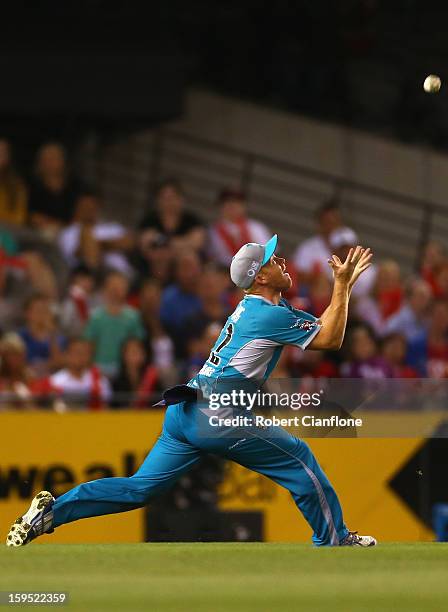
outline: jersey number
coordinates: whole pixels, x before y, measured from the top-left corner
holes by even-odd
[[[218,354],[231,340],[234,331],[233,324],[229,324],[226,330],[225,336],[221,343],[218,346],[215,351],[211,351],[210,355],[209,360],[214,366],[218,366],[220,363],[220,358]]]

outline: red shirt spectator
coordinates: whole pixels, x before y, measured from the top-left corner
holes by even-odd
[[[437,277],[442,266],[446,261],[443,246],[439,243],[435,241],[431,241],[426,245],[422,256],[421,267],[421,276],[428,284],[431,287],[434,297],[441,297],[441,289]]]
[[[269,240],[271,234],[266,226],[259,221],[248,217],[247,212],[247,197],[245,193],[236,189],[224,189],[219,196],[218,203],[220,207],[218,220],[212,226],[210,230],[210,255],[214,260],[223,265],[228,266],[236,252],[246,243],[253,242],[264,244]]]
[[[65,355],[66,367],[60,370],[49,377],[52,392],[59,398],[68,404],[87,406],[90,409],[95,410],[103,408],[111,398],[111,389],[108,379],[102,375],[100,369],[92,364],[92,347],[89,341],[81,339],[74,339],[69,344]]]

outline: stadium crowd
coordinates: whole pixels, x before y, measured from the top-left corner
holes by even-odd
[[[74,406],[92,409],[115,408],[150,408],[166,387],[187,380],[200,370],[224,322],[242,296],[229,280],[228,267],[233,255],[246,241],[265,242],[275,230],[249,215],[247,198],[241,190],[227,187],[218,194],[215,220],[210,227],[190,211],[180,182],[171,178],[158,185],[137,227],[129,228],[106,218],[107,208],[97,193],[70,172],[64,148],[57,142],[45,143],[37,153],[31,178],[25,180],[13,167],[10,142],[0,138],[0,407],[64,409]],[[429,243],[423,252],[419,271],[411,278],[405,278],[396,260],[377,260],[353,289],[348,330],[343,350],[335,354],[286,348],[277,367],[276,377],[411,378],[415,377],[448,378],[448,259],[441,244]],[[333,252],[342,258],[359,241],[354,229],[348,227],[336,200],[328,201],[316,211],[316,231],[286,259],[294,284],[286,297],[297,307],[320,316],[329,302],[332,286],[331,271],[326,261]]]

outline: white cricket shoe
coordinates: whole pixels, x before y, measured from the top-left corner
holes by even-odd
[[[40,535],[52,532],[53,514],[52,507],[55,500],[51,493],[47,491],[40,491],[33,499],[27,512],[16,520],[11,527],[6,540],[6,545],[10,547],[16,547],[25,545]]]
[[[377,545],[377,540],[373,537],[368,535],[364,536],[359,535],[356,531],[352,532],[350,531],[346,537],[340,542],[340,546],[352,546],[369,547]]]

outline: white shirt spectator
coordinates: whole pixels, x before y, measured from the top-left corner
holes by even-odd
[[[320,235],[316,235],[302,242],[296,250],[293,256],[293,262],[298,270],[308,274],[330,270],[328,263],[328,259],[332,256],[330,250],[325,240]]]
[[[112,393],[110,384],[107,378],[99,372],[98,368],[94,366],[86,369],[80,377],[75,376],[67,369],[62,369],[50,376],[50,381],[53,387],[63,395],[64,399],[78,401],[83,401],[87,403],[97,394],[99,399],[106,403],[110,400]]]
[[[72,268],[80,263],[77,254],[80,245],[81,225],[78,223],[73,223],[59,233],[59,247],[64,256],[67,263]],[[93,231],[94,238],[99,241],[117,240],[123,238],[127,235],[127,229],[122,225],[115,222],[100,222],[94,224]],[[113,251],[104,254],[103,259],[103,264],[110,268],[121,272],[129,276],[132,274],[132,269],[122,253]]]

